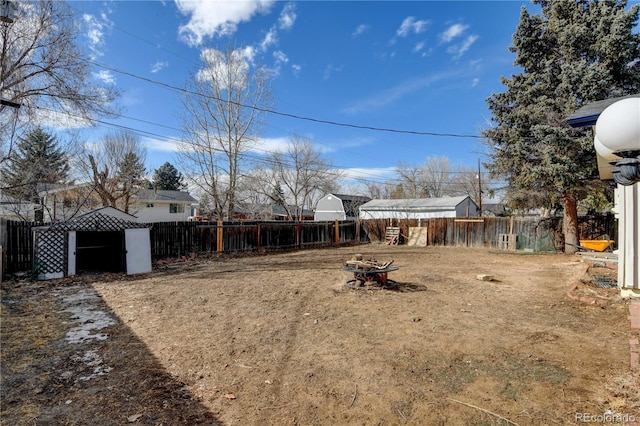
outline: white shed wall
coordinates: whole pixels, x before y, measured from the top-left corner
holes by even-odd
[[[314,216],[314,220],[318,221],[346,220],[346,215],[342,201],[334,195],[329,194],[318,201],[317,207]]]
[[[456,218],[456,210],[429,212],[415,212],[393,211],[369,211],[360,209],[359,219],[418,219],[441,218]]]

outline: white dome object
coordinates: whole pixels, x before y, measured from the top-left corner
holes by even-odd
[[[596,137],[603,146],[614,152],[640,150],[640,98],[636,97],[634,98],[629,98],[618,101],[606,108],[600,115],[596,123]]]
[[[597,133],[594,138],[594,147],[598,155],[603,159],[607,161],[616,161],[621,158],[613,153],[614,151],[606,147],[599,139]]]

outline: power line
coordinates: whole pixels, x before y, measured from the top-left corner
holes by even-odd
[[[377,174],[359,171],[357,176],[349,177],[338,171],[329,171],[326,173],[332,175],[336,178],[342,178],[366,184],[380,184],[380,185],[404,183],[406,180],[400,177],[390,177],[384,178]],[[176,138],[166,136],[155,133],[97,119],[93,119],[94,123],[141,135],[167,140],[177,143],[188,143]],[[250,151],[239,153],[239,158],[252,162],[257,162],[269,165],[280,165],[280,163],[267,158],[271,151],[255,147]],[[442,173],[449,176],[467,173],[467,170],[450,170]],[[118,117],[125,118],[150,124],[156,124],[147,121],[130,117],[124,115],[116,114]],[[327,164],[328,168],[339,170],[348,170],[349,168],[333,165],[335,164]],[[51,112],[61,112],[45,107],[30,107]],[[73,118],[79,118],[81,117],[68,112],[62,112],[66,115]],[[212,148],[213,152],[224,153],[223,149],[218,149]],[[169,126],[161,125],[157,125],[162,127],[174,130],[180,130]],[[262,156],[250,152],[255,151],[262,153]],[[397,175],[397,169],[393,171]],[[367,174],[370,178],[366,178]]]
[[[316,123],[365,130],[394,133],[399,134],[406,134],[424,136],[467,138],[483,139],[484,137],[480,135],[432,132],[397,129],[370,126],[327,120],[278,111],[266,108],[244,104],[230,100],[221,99],[213,96],[209,96],[165,83],[122,70],[94,61],[81,58],[83,61],[102,68],[156,85],[172,90],[182,92],[187,94],[210,98],[219,101],[227,102],[245,108],[249,108],[257,111],[299,120],[308,121]]]

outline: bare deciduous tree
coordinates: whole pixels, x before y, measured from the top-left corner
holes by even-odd
[[[397,171],[402,181],[404,198],[435,198],[442,197],[449,194],[451,179],[451,170],[448,157],[428,157],[423,165],[419,166],[411,166],[403,162],[398,165]]]
[[[472,167],[459,166],[453,171],[452,186],[452,195],[468,195],[472,200],[480,205],[482,197],[481,190],[481,185],[485,185],[482,189],[483,195],[486,191],[488,195],[488,188],[490,184],[489,180],[488,173],[484,172],[479,172],[479,170]]]
[[[79,168],[84,177],[93,183],[93,188],[100,198],[103,206],[111,206],[129,212],[131,199],[145,186],[144,175],[145,171],[144,164],[146,156],[146,149],[134,134],[123,132],[117,132],[106,135],[100,144],[85,147],[84,161],[79,162]]]
[[[37,0],[13,3],[18,6],[14,23],[0,25],[0,95],[4,100],[23,105],[20,109],[0,104],[0,158],[4,159],[9,156],[16,126],[22,123],[43,123],[45,114],[50,121],[57,113],[65,113],[67,117],[89,122],[92,118],[112,112],[112,101],[116,99],[117,93],[113,86],[106,85],[92,77],[90,64],[84,59],[79,44],[80,27],[74,22],[73,12],[64,1]]]
[[[187,84],[187,93],[183,98],[183,124],[184,138],[179,145],[178,161],[188,180],[203,193],[208,195],[212,202],[214,213],[220,218],[227,219],[231,217],[236,206],[239,180],[246,165],[242,162],[244,153],[257,143],[267,112],[271,105],[271,85],[266,71],[260,67],[253,67],[242,51],[228,47],[224,52],[210,47],[201,51],[201,63],[198,70],[191,77]]]
[[[284,149],[271,153],[264,164],[257,168],[253,175],[255,180],[254,189],[270,199],[272,203],[282,205],[290,219],[296,219],[300,217],[304,208],[312,208],[319,199],[328,192],[333,192],[337,187],[337,182],[342,176],[341,172],[333,168],[330,163],[314,145],[311,141],[295,134]]]

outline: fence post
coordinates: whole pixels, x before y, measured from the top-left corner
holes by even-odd
[[[260,251],[260,242],[261,226],[259,222],[257,225],[257,230],[256,245],[257,247],[256,250],[258,254]]]
[[[335,245],[338,246],[339,246],[340,241],[339,228],[339,222],[336,218],[335,223]]]
[[[218,220],[217,223],[217,252],[220,253],[223,251],[223,245],[224,247],[223,240],[223,222],[220,220]]]

